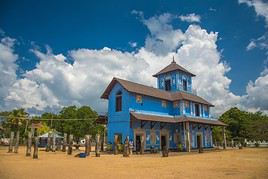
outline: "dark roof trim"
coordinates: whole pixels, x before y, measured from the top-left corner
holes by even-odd
[[[210,106],[214,106],[213,105],[204,99],[196,95],[184,92],[169,92],[155,88],[136,83],[125,80],[124,80],[117,78],[113,78],[109,85],[108,86],[103,93],[101,97],[103,99],[108,99],[109,95],[109,94],[114,86],[117,82],[126,90],[133,93],[149,96],[170,101],[175,101],[183,99],[186,100],[193,101],[198,103],[205,104]]]
[[[212,120],[200,118],[196,118],[184,116],[178,117],[179,118],[173,117],[167,117],[163,116],[151,115],[138,113],[131,111],[133,112],[130,112],[131,117],[137,120],[150,121],[162,122],[169,123],[176,123],[189,122],[193,123],[206,124],[216,126],[226,126],[228,125],[218,120]]]

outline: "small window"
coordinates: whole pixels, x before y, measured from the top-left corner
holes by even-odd
[[[200,111],[199,104],[195,104],[195,114],[196,116],[200,116]]]
[[[184,78],[183,83],[183,90],[186,91],[187,91],[187,82]]]
[[[171,89],[171,80],[169,79],[167,80],[165,80],[165,89],[166,91],[170,91]]]
[[[184,104],[185,108],[189,108],[189,101],[184,101]]]
[[[208,105],[204,105],[204,111],[207,112],[208,112]]]
[[[156,144],[156,136],[155,132],[151,131],[150,140],[151,144]]]
[[[177,108],[179,106],[179,102],[178,101],[174,101],[173,104],[173,108]]]
[[[142,103],[142,96],[140,95],[136,95],[136,102],[138,103]]]
[[[162,101],[162,107],[165,107],[166,109],[167,105],[167,101],[163,100]]]
[[[120,90],[116,95],[116,112],[122,111],[122,93]]]

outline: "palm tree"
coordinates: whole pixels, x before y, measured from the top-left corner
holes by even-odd
[[[18,153],[19,142],[20,136],[20,126],[27,124],[28,122],[27,117],[28,119],[28,114],[22,107],[21,109],[17,109],[12,111],[7,117],[9,125],[10,124],[11,124],[11,128],[10,143],[9,151],[7,152],[12,152],[13,148],[13,143],[14,131],[16,131],[16,137],[14,151],[16,153]],[[24,135],[26,130],[27,132],[27,125],[24,132]]]

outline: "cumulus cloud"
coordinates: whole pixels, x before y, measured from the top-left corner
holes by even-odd
[[[14,53],[14,49],[15,39],[9,38],[10,37],[6,37],[2,39],[0,43],[0,107],[1,109],[5,109],[4,102],[4,98],[7,96],[8,92],[8,91],[11,86],[16,80],[16,71],[18,67],[15,62],[18,58],[18,55]]]
[[[168,54],[168,53],[176,50],[182,43],[182,42],[185,38],[183,32],[179,29],[173,29],[173,27],[170,23],[177,17],[169,13],[165,13],[158,16],[154,16],[148,19],[144,19],[142,15],[141,20],[143,23],[148,29],[150,33],[146,38],[145,43],[145,48],[150,51],[158,55],[164,56]]]
[[[191,23],[196,22],[200,22],[201,21],[201,17],[200,16],[195,14],[196,13],[190,13],[192,14],[183,15],[179,16],[179,18],[182,22],[183,21]]]
[[[250,81],[247,86],[246,91],[247,89],[247,95],[243,96],[241,102],[241,106],[246,109],[254,112],[258,111],[262,111],[266,113],[268,113],[268,92],[267,94],[268,88],[268,68],[265,68],[265,69],[261,74],[254,82]]]
[[[167,13],[149,18],[145,19],[142,12],[136,11],[132,13],[137,15],[141,21],[149,29],[149,34],[145,40],[145,46],[138,49],[134,52],[125,52],[105,47],[99,50],[89,49],[83,49],[71,50],[66,53],[69,55],[58,54],[54,54],[50,48],[43,52],[37,49],[31,50],[39,60],[35,69],[25,72],[22,79],[16,79],[15,71],[17,67],[15,63],[17,58],[12,48],[13,43],[8,43],[3,40],[2,45],[11,57],[9,63],[4,63],[7,58],[0,58],[4,70],[10,66],[12,74],[7,77],[11,82],[2,94],[2,101],[6,108],[10,108],[23,107],[29,109],[35,109],[40,111],[50,109],[57,109],[63,106],[72,105],[90,105],[99,112],[105,112],[107,109],[107,100],[100,100],[100,96],[111,80],[114,76],[137,82],[151,86],[156,86],[156,79],[151,76],[160,70],[171,62],[173,55],[177,62],[197,75],[193,80],[194,88],[197,89],[199,95],[209,100],[216,106],[213,110],[213,114],[219,114],[230,107],[240,103],[241,97],[233,94],[229,89],[231,81],[225,74],[232,68],[221,61],[221,54],[217,48],[216,44],[218,37],[218,32],[209,32],[197,25],[190,25],[184,33],[181,29],[174,29],[172,25],[172,21],[176,16]],[[250,88],[248,86],[248,95],[255,94],[252,89],[258,87],[260,82],[255,81]],[[67,62],[71,60],[72,64]]]

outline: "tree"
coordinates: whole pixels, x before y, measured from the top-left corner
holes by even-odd
[[[231,139],[236,138],[242,141],[246,138],[246,139],[255,140],[267,140],[268,138],[268,116],[263,114],[262,112],[251,113],[251,112],[242,111],[235,107],[230,109],[221,115],[219,119],[220,120],[229,125],[227,127],[227,131],[228,133],[227,138]],[[214,137],[219,135],[219,130],[218,132],[216,127],[214,131],[213,130]]]

